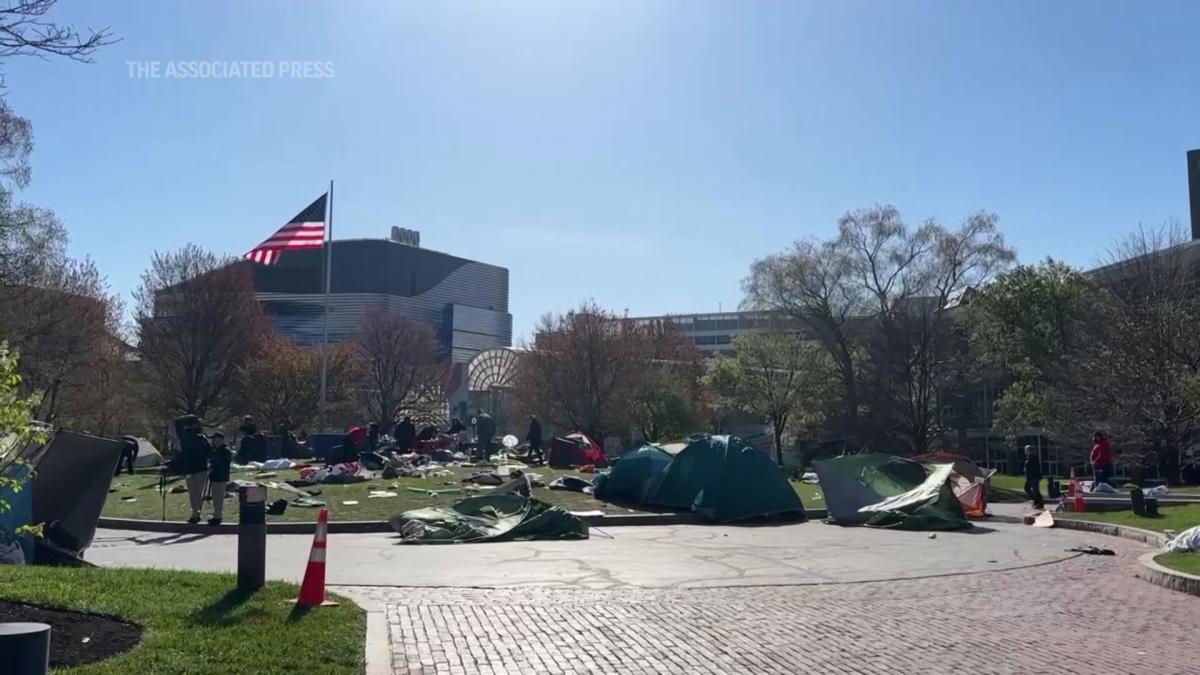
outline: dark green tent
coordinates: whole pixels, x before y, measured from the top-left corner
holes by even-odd
[[[649,500],[651,504],[692,510],[715,522],[730,522],[758,517],[781,516],[804,519],[803,505],[783,473],[764,453],[733,436],[711,436],[695,440],[675,456]]]
[[[596,476],[594,493],[596,498],[605,501],[641,505],[645,505],[672,461],[672,456],[660,447],[653,445],[646,445],[639,449],[625,454],[615,464],[609,472]]]
[[[815,467],[828,510],[830,522],[843,525],[855,525],[916,530],[950,530],[970,527],[961,504],[948,483],[952,464],[932,465],[929,471],[921,464],[905,458],[881,454],[862,454],[816,462]]]

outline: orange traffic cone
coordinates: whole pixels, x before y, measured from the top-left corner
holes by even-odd
[[[320,510],[310,555],[298,597],[295,603],[300,606],[309,607],[338,605],[325,599],[325,584],[326,544],[328,524],[328,510],[324,508]]]

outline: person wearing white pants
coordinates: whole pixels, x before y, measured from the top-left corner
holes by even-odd
[[[220,525],[223,518],[223,510],[225,495],[225,487],[230,477],[230,470],[233,457],[232,451],[226,444],[223,434],[216,432],[211,436],[212,451],[210,455],[210,468],[208,476],[213,504],[212,518],[207,522],[211,525]]]
[[[188,474],[185,479],[185,483],[188,491],[191,514],[188,522],[194,524],[199,522],[201,515],[204,494],[208,479],[208,471],[201,471],[194,473]]]

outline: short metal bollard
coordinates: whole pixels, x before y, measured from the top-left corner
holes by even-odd
[[[237,568],[238,590],[249,593],[259,589],[265,584],[265,559],[266,537],[265,519],[266,511],[266,488],[261,486],[239,486],[239,512]]]
[[[49,670],[49,648],[51,626],[41,623],[0,623],[0,672],[16,675],[46,675]]]

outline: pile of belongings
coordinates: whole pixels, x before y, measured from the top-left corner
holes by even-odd
[[[622,456],[609,472],[598,475],[594,482],[594,494],[598,500],[635,506],[690,510],[713,522],[731,522],[765,517],[804,520],[805,514],[801,501],[784,474],[765,453],[733,436],[704,436],[691,440],[683,450],[673,455],[657,445],[648,445]]]
[[[1191,552],[1200,551],[1200,526],[1194,526],[1170,539],[1167,545],[1167,550],[1174,552]]]
[[[934,464],[929,467],[903,457],[872,453],[840,457],[814,463],[828,510],[828,521],[840,525],[854,525],[911,530],[952,530],[972,527],[961,502],[954,494],[951,476],[954,470],[952,464]]]
[[[231,471],[272,471],[283,470],[308,466],[307,464],[299,463],[287,458],[281,458],[277,459],[273,459],[262,462],[256,461],[251,461],[244,464],[231,464]]]
[[[986,510],[991,476],[997,471],[983,469],[967,458],[954,453],[944,452],[937,452],[912,456],[912,460],[931,466],[943,464],[951,465],[950,479],[952,490],[963,506],[965,514],[970,518],[983,518],[987,516]]]
[[[561,437],[553,438],[547,459],[548,464],[553,468],[566,469],[588,465],[596,467],[603,467],[608,465],[607,458],[602,448],[593,440],[582,432],[576,431]]]
[[[565,510],[520,494],[510,493],[471,497],[462,500],[448,507],[431,507],[407,511],[392,518],[389,522],[405,543],[418,544],[472,543],[507,541],[587,539],[589,535],[587,523]]]
[[[312,467],[307,467],[300,470],[300,478],[314,483],[335,484],[345,484],[363,482],[374,479],[374,474],[357,462],[347,462],[318,468]]]

